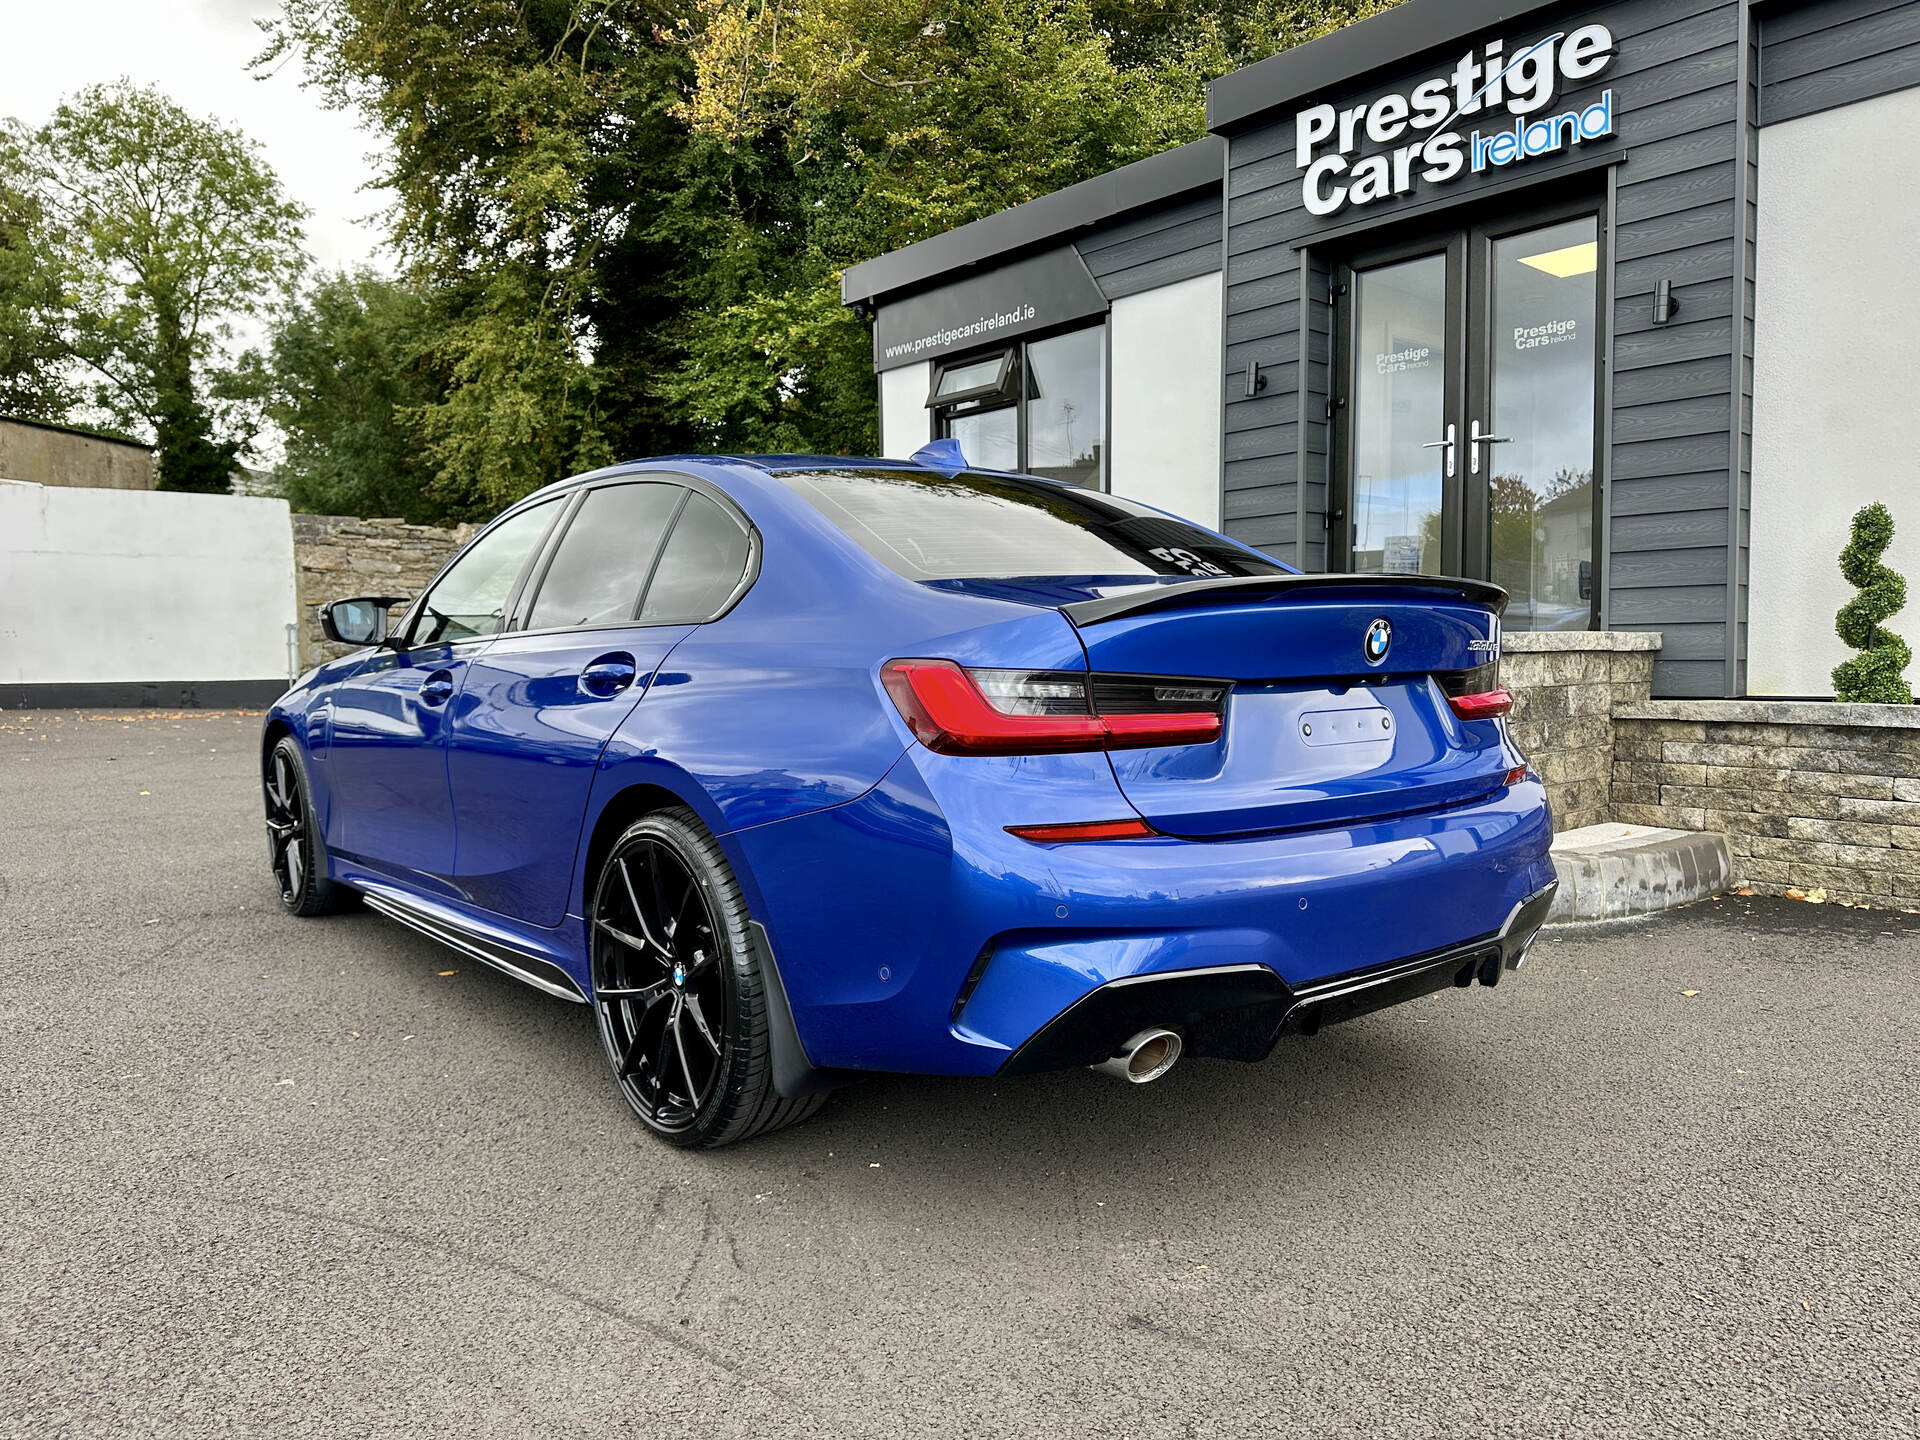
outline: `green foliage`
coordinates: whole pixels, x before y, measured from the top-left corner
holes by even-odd
[[[280,319],[272,338],[270,417],[283,434],[283,455],[273,474],[275,488],[299,511],[401,518],[418,524],[439,519],[443,510],[421,484],[428,471],[417,416],[439,393],[441,381],[428,360],[434,320],[428,300],[417,289],[364,270],[322,275]]]
[[[563,473],[616,457],[687,450],[869,452],[878,444],[869,333],[838,301],[845,267],[1201,135],[1207,79],[1383,7],[1380,0],[991,0],[940,13],[918,0],[538,0],[287,0],[261,65],[298,58],[331,103],[359,111],[390,142],[393,244],[430,307],[432,338],[422,351],[441,388],[408,411],[438,514],[479,517]]]
[[[9,135],[0,131],[0,414],[60,423],[68,420],[79,395],[66,370],[68,358],[59,332],[64,298],[60,267],[39,242],[45,223],[44,210],[37,197],[8,178],[17,173],[17,152],[12,150]]]
[[[257,314],[300,271],[302,208],[287,199],[246,136],[193,116],[156,91],[122,83],[88,88],[60,105],[50,121],[36,129],[7,121],[0,160],[28,202],[9,208],[32,258],[29,283],[58,286],[57,318],[50,326],[64,359],[81,366],[94,407],[122,428],[156,435],[162,488],[225,489],[233,456],[251,439],[254,423],[245,368],[226,357],[235,318]]]
[[[1893,518],[1885,505],[1876,502],[1862,508],[1853,518],[1850,541],[1840,554],[1840,572],[1860,592],[1836,613],[1836,633],[1850,647],[1862,653],[1838,665],[1832,673],[1838,701],[1858,703],[1911,704],[1914,697],[1902,674],[1912,658],[1911,649],[1900,636],[1880,628],[1882,622],[1902,610],[1906,602],[1905,578],[1880,561],[1894,534]]]

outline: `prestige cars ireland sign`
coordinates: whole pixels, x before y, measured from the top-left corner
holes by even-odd
[[[1484,173],[1614,135],[1614,92],[1608,88],[1595,102],[1550,114],[1564,82],[1576,85],[1598,76],[1616,57],[1615,41],[1606,25],[1592,24],[1544,37],[1509,55],[1504,41],[1496,39],[1462,57],[1450,72],[1425,80],[1406,93],[1390,92],[1367,103],[1343,108],[1321,103],[1295,115],[1296,153],[1307,211],[1320,216],[1451,181],[1465,173]],[[1456,122],[1483,116],[1469,133]],[[1356,159],[1357,151],[1385,147]]]

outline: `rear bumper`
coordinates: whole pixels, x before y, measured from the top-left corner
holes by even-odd
[[[1005,833],[1007,823],[1104,819],[1123,813],[1105,756],[950,758],[915,749],[875,790],[854,803],[722,836],[776,951],[799,1034],[816,1067],[992,1075],[1096,990],[1207,972],[1240,978],[1180,985],[1194,991],[1194,1018],[1270,1007],[1328,1018],[1433,979],[1398,976],[1397,967],[1484,945],[1553,879],[1545,789],[1531,779],[1471,804],[1360,825],[1205,842],[1169,838],[1038,846]],[[1266,1052],[1281,1018],[1258,1012],[1265,1031],[1214,1053]],[[1363,975],[1373,996],[1339,995]]]
[[[1127,1038],[1153,1025],[1180,1030],[1187,1054],[1248,1061],[1262,1061],[1283,1034],[1314,1034],[1321,1028],[1448,988],[1497,985],[1504,972],[1518,968],[1547,916],[1558,883],[1554,880],[1517,903],[1499,931],[1437,951],[1291,987],[1265,966],[1255,964],[1123,977],[1092,990],[1039,1031],[1008,1058],[1000,1073],[1023,1073],[1098,1064],[1118,1051]]]

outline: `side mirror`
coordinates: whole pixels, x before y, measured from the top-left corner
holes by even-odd
[[[319,614],[323,633],[330,641],[356,646],[379,645],[387,639],[389,607],[404,602],[400,597],[357,597],[335,601],[321,607]]]

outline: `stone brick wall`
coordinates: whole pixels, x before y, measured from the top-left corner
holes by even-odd
[[[1920,902],[1920,707],[1730,700],[1646,702],[1615,713],[1614,820],[1627,823],[1721,832],[1727,838],[1737,880],[1766,892],[1824,889],[1829,899],[1910,909]]]
[[[0,417],[0,478],[58,487],[151,490],[154,483],[152,451],[137,443],[66,427]]]
[[[1510,726],[1514,738],[1546,784],[1558,831],[1612,820],[1612,784],[1614,768],[1614,713],[1617,707],[1642,704],[1648,701],[1652,664],[1661,642],[1657,632],[1506,632],[1503,637],[1501,681],[1516,696]]]
[[[345,652],[347,648],[327,642],[319,629],[318,606],[333,600],[372,593],[411,597],[435,575],[452,553],[474,533],[475,527],[442,528],[410,525],[398,520],[296,514],[292,516],[300,631],[300,664],[303,669]]]

